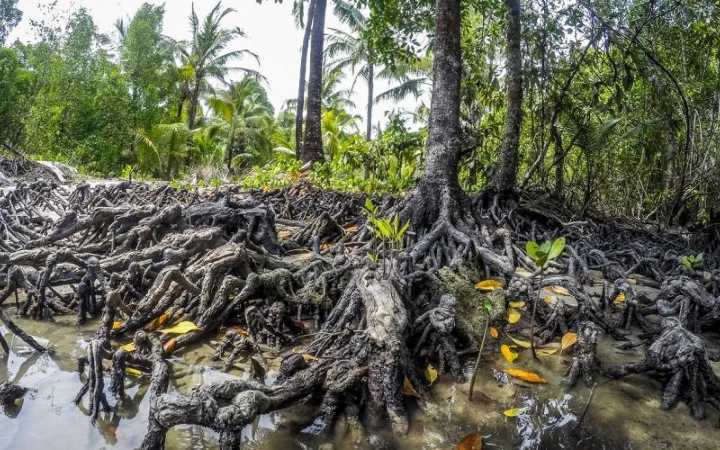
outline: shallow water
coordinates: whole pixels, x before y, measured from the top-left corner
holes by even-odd
[[[570,357],[555,354],[534,362],[526,349],[513,366],[537,372],[549,381],[545,386],[509,381],[500,369],[511,366],[500,358],[484,361],[473,402],[467,400],[468,384],[458,384],[441,377],[424,400],[408,399],[411,416],[411,432],[395,445],[401,449],[450,449],[466,435],[477,432],[483,435],[485,448],[552,449],[592,448],[597,449],[715,449],[720,441],[716,412],[711,410],[704,421],[692,420],[684,403],[667,413],[659,409],[659,385],[641,376],[599,384],[582,426],[577,428],[578,419],[586,405],[590,389],[581,385],[568,393],[560,381]],[[114,412],[102,415],[96,426],[92,426],[86,414],[86,401],[78,408],[72,400],[82,384],[76,371],[76,358],[84,353],[86,341],[94,336],[96,323],[77,328],[69,316],[51,323],[17,320],[31,334],[48,339],[56,349],[52,355],[38,355],[28,351],[20,341],[8,336],[13,348],[10,356],[0,364],[0,380],[8,379],[30,389],[19,407],[10,412],[14,417],[0,414],[0,449],[43,449],[55,447],[82,450],[107,449],[127,450],[139,447],[145,431],[148,408],[146,378],[134,379],[128,377],[127,400],[118,405],[108,391]],[[246,449],[357,449],[368,448],[361,436],[350,431],[343,420],[339,421],[336,435],[328,441],[301,431],[313,410],[298,405],[283,412],[263,416],[245,430]],[[217,381],[230,377],[248,377],[250,372],[241,363],[228,374],[218,370],[212,358],[212,342],[172,358],[173,388],[185,392],[198,383]],[[168,434],[167,450],[217,448],[216,434],[200,427],[180,427]],[[614,348],[610,339],[600,342],[600,359],[607,363],[640,359],[640,349],[621,351]],[[518,418],[506,418],[501,412],[514,407],[525,408]],[[265,355],[271,367],[276,365],[272,355]]]

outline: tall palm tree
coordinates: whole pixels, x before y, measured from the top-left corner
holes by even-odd
[[[267,97],[267,93],[257,79],[251,76],[246,76],[240,81],[232,84],[228,90],[223,92],[220,96],[212,97],[209,101],[209,105],[221,122],[226,139],[225,163],[230,170],[234,156],[243,156],[247,159],[261,160],[270,155],[272,150],[271,138],[274,110]]]
[[[411,94],[419,98],[423,86],[427,81],[427,77],[418,73],[413,64],[405,62],[397,64],[392,68],[384,66],[379,70],[375,61],[372,49],[363,37],[367,28],[368,20],[357,7],[343,0],[335,0],[335,14],[350,28],[350,32],[333,28],[327,38],[328,43],[325,50],[326,56],[332,60],[329,66],[333,69],[344,70],[348,68],[356,75],[352,83],[353,89],[360,77],[367,83],[368,92],[366,109],[366,139],[371,140],[372,126],[373,105],[381,100],[390,99],[398,101]],[[376,98],[374,91],[376,78],[391,80],[398,80],[402,83],[386,91]]]
[[[236,10],[229,8],[222,9],[222,3],[218,2],[201,22],[196,13],[193,2],[190,18],[192,37],[190,42],[179,42],[177,46],[183,69],[192,74],[188,96],[189,103],[187,121],[188,128],[192,130],[195,126],[201,91],[208,88],[208,78],[214,78],[224,81],[227,73],[234,69],[252,73],[259,77],[256,71],[247,68],[239,67],[232,68],[228,66],[229,61],[249,55],[258,61],[257,55],[247,49],[228,50],[229,44],[236,38],[246,36],[245,32],[237,27],[229,29],[223,28],[221,23],[224,18]]]

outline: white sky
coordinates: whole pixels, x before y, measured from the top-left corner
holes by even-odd
[[[265,0],[259,5],[256,0],[224,0],[223,5],[238,10],[224,20],[226,26],[240,26],[249,36],[237,43],[238,48],[248,48],[260,55],[260,71],[268,79],[269,98],[278,111],[287,99],[296,97],[299,72],[300,49],[302,41],[302,30],[296,28],[291,12],[293,0],[285,0],[279,5],[273,0]],[[144,0],[58,0],[58,10],[69,11],[83,6],[90,12],[100,32],[114,36],[114,22],[121,17],[130,18]],[[189,37],[189,17],[192,0],[169,0],[165,1],[147,0],[151,4],[165,4],[165,16],[164,33],[176,39],[185,39]],[[17,7],[23,11],[23,20],[11,35],[8,43],[16,40],[29,41],[34,39],[28,19],[43,19],[39,8],[37,0],[20,0]],[[410,99],[398,105],[387,102],[375,106],[373,123],[384,122],[385,112],[403,106],[407,109],[413,109],[417,101]],[[367,92],[365,84],[361,81],[356,85],[353,99],[357,106],[355,113],[364,117]],[[195,0],[197,14],[202,17],[215,5],[217,0]],[[326,28],[343,28],[332,12],[332,7],[328,5]],[[388,86],[381,81],[376,81],[376,94]],[[348,75],[347,80],[348,87],[352,79]],[[364,124],[359,124],[360,131],[364,130]],[[246,64],[250,65],[251,61],[247,59]]]

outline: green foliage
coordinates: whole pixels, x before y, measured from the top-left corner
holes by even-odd
[[[564,251],[566,244],[565,237],[560,237],[554,240],[549,240],[539,244],[535,241],[528,241],[526,244],[526,252],[528,255],[538,267],[544,268],[548,263],[558,258]]]
[[[683,268],[689,271],[693,271],[702,269],[704,265],[704,257],[703,253],[700,253],[696,255],[689,255],[680,257],[680,263]]]
[[[0,100],[0,124],[0,147],[17,148],[22,141],[22,126],[27,114],[26,103],[32,96],[33,74],[24,68],[15,49],[0,48]]]

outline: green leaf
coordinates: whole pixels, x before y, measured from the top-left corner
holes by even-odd
[[[536,241],[528,241],[526,244],[526,252],[530,257],[534,259],[537,255],[537,253],[539,249],[539,247]]]
[[[542,245],[540,247],[540,252],[545,255],[549,254],[550,251],[552,246],[552,241],[547,240],[549,241],[544,241]]]
[[[372,214],[373,214],[376,212],[376,208],[372,201],[369,197],[367,197],[364,204],[364,209],[365,209]]]
[[[553,260],[562,254],[566,244],[566,240],[564,236],[559,238],[553,241],[549,252],[547,256],[547,260]]]
[[[491,301],[489,300],[485,300],[483,304],[483,306],[488,313],[489,314],[491,314],[493,309],[493,305]]]

